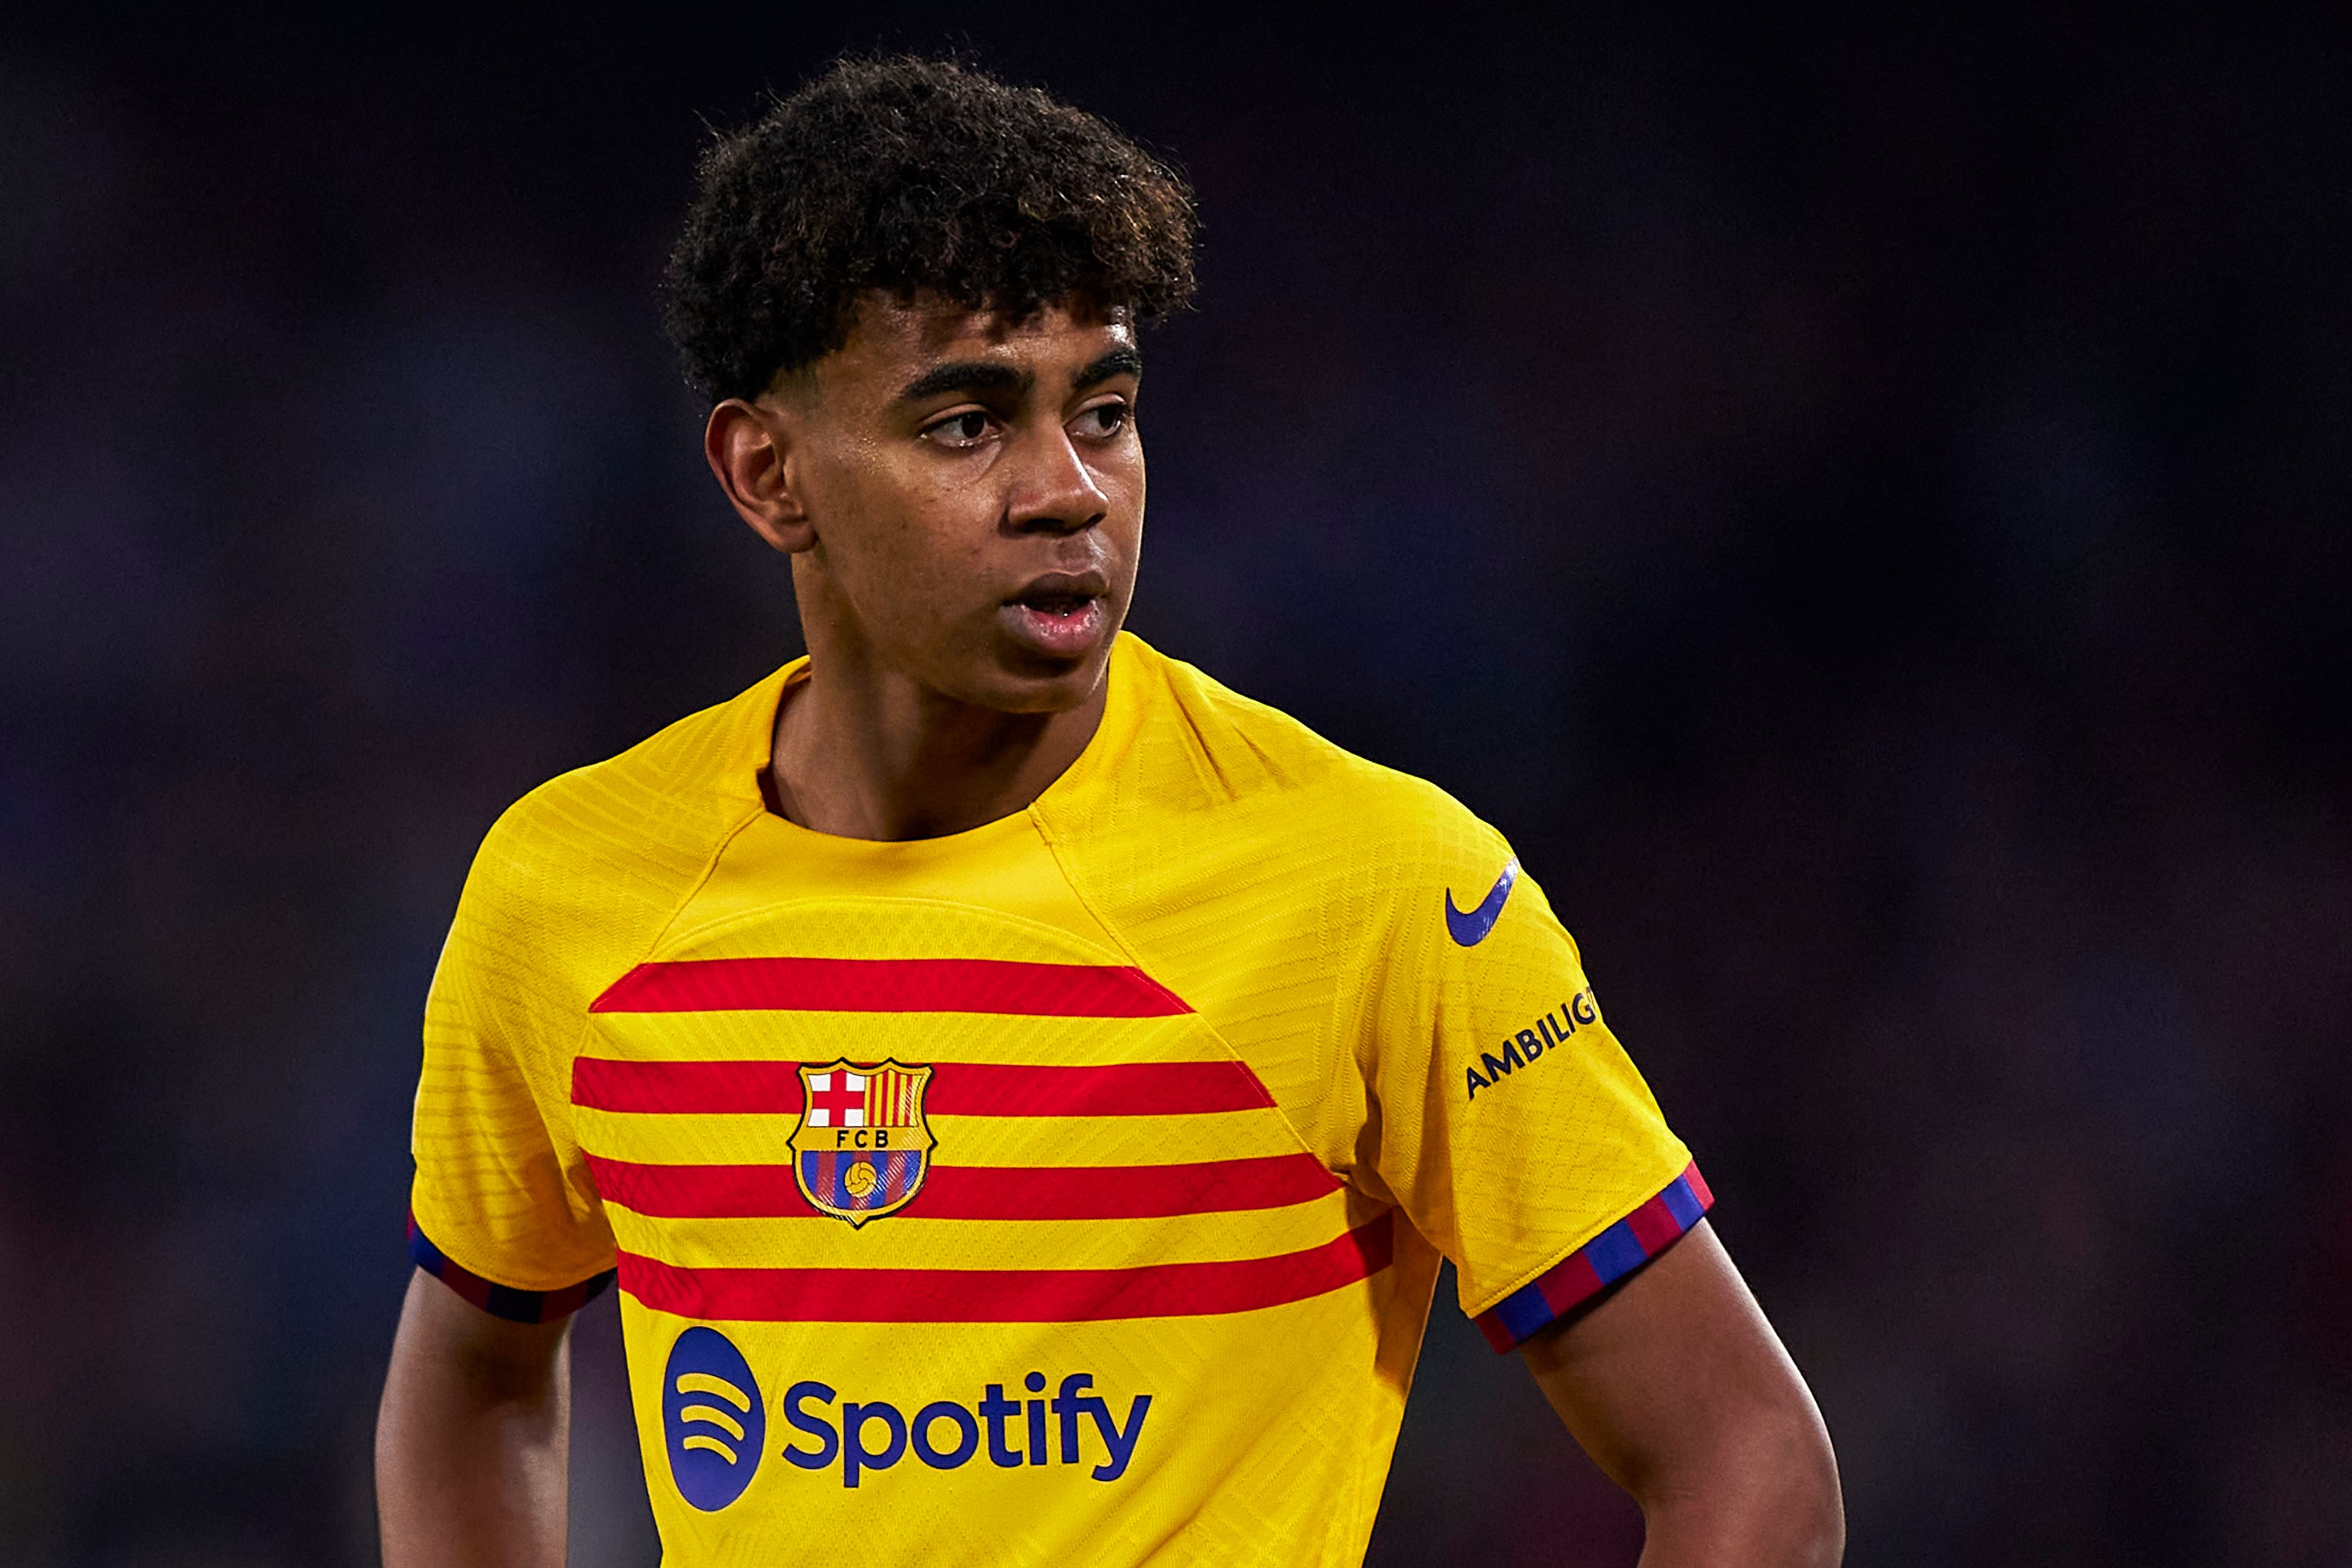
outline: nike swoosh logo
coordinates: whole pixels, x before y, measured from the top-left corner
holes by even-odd
[[[1519,869],[1516,858],[1508,861],[1486,897],[1475,909],[1465,912],[1456,907],[1449,888],[1445,895],[1446,924],[1451,936],[1457,945],[1466,947],[1477,945],[1488,936],[1496,924],[1516,883]]]

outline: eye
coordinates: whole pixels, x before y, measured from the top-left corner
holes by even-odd
[[[1114,400],[1082,410],[1074,425],[1074,433],[1082,436],[1103,439],[1118,435],[1127,428],[1131,417],[1131,407],[1124,402]]]
[[[966,447],[977,444],[990,434],[995,420],[985,410],[969,410],[951,414],[927,426],[919,433],[924,438],[950,447]]]

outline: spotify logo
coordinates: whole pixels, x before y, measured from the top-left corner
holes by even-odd
[[[744,1357],[724,1335],[706,1326],[694,1326],[679,1334],[663,1373],[662,1405],[666,1448],[677,1489],[688,1504],[705,1512],[724,1509],[742,1495],[761,1460],[766,1419],[761,1395]]]

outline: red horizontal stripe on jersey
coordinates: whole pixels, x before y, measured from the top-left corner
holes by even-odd
[[[933,1166],[919,1195],[901,1212],[908,1217],[955,1219],[1100,1219],[1139,1218],[1276,1208],[1326,1197],[1344,1186],[1309,1153],[1169,1166],[1078,1167],[1004,1167]]]
[[[1130,1063],[1082,1067],[1034,1067],[1017,1064],[948,1063],[937,1065],[925,1107],[939,1113],[978,1116],[1053,1116],[1190,1114],[1274,1107],[1275,1101],[1248,1066],[1231,1058],[1213,1061]]]
[[[1393,1209],[1316,1248],[1260,1259],[1151,1265],[1120,1270],[1000,1270],[683,1268],[625,1251],[619,1254],[620,1287],[647,1307],[691,1319],[744,1322],[1066,1322],[1228,1313],[1259,1310],[1318,1296],[1376,1274],[1391,1261]]]
[[[1041,1116],[1192,1114],[1271,1107],[1275,1102],[1253,1071],[1237,1060],[1053,1067],[998,1063],[944,1063],[937,1065],[924,1100],[926,1113],[947,1115]],[[765,1061],[639,1061],[581,1056],[574,1061],[572,1098],[578,1106],[624,1113],[801,1114],[803,1095],[798,1062]]]
[[[593,1012],[663,1013],[728,1010],[833,1010],[894,1013],[951,1012],[1069,1017],[1125,1018],[1171,1016],[1192,1011],[1182,1000],[1138,967],[975,959],[855,959],[785,956],[645,962],[625,975],[592,1004]]]
[[[1142,1218],[1281,1207],[1327,1196],[1344,1186],[1310,1154],[1303,1153],[1181,1165],[1080,1167],[989,1167],[933,1166],[903,1216],[929,1218],[1040,1220]],[[650,1218],[670,1218],[809,1217],[815,1213],[798,1190],[788,1165],[649,1165],[587,1155],[600,1197]]]

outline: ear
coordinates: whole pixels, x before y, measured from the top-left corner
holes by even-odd
[[[766,402],[728,398],[713,408],[705,429],[705,456],[724,492],[742,519],[775,549],[787,554],[800,553],[818,542],[802,492],[802,432],[792,411]]]

